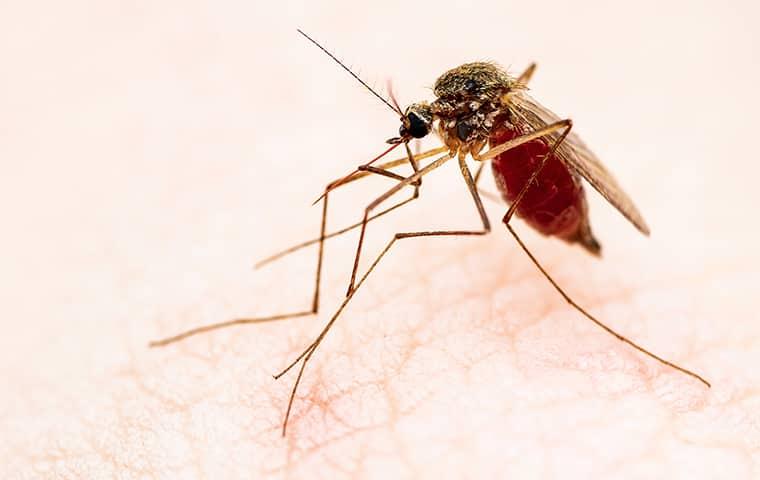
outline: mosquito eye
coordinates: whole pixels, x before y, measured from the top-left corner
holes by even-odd
[[[407,116],[409,123],[408,133],[415,138],[420,138],[425,137],[428,133],[428,127],[424,120],[412,111]]]

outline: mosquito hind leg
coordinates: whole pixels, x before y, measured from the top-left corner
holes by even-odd
[[[572,129],[572,121],[568,119],[556,124],[565,123],[561,134],[553,143],[549,151],[541,161],[512,204],[503,218],[503,222],[509,231],[533,263],[559,294],[578,312],[608,333],[638,351],[660,363],[692,377],[709,387],[711,386],[709,382],[696,373],[666,360],[632,341],[610,328],[579,305],[561,288],[530,251],[512,227],[510,222],[520,203],[549,159],[553,155]],[[490,156],[490,151],[485,154]]]
[[[514,230],[510,223],[505,223],[506,227],[532,262],[560,295],[576,310],[588,319],[608,333],[638,351],[660,363],[692,377],[704,384],[709,388],[711,385],[708,381],[698,374],[694,372],[669,361],[655,354],[615,331],[600,321],[575,302],[556,282],[552,277],[537,260]]]
[[[404,178],[386,169],[408,162],[410,163],[415,173],[419,170],[417,160],[438,154],[446,149],[442,147],[429,150],[418,155],[417,158],[411,153],[407,142],[401,142],[393,145],[377,156],[368,162],[359,166],[352,172],[345,176],[330,183],[325,191],[313,204],[318,203],[324,195],[341,186],[364,177],[369,174],[376,173],[399,180]],[[393,150],[398,147],[401,143],[405,146],[407,156],[402,159],[387,162],[376,167],[371,166],[377,161]],[[422,183],[420,178],[412,184],[417,188]]]

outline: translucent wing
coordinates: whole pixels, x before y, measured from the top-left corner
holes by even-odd
[[[643,234],[649,235],[650,231],[645,221],[631,199],[622,189],[612,175],[595,155],[576,134],[571,132],[557,149],[557,156],[573,170],[583,177],[609,202]],[[524,123],[531,130],[537,129],[560,120],[558,116],[544,107],[522,90],[512,91],[509,97],[511,109],[515,121]],[[561,132],[548,136],[553,139],[559,138]]]

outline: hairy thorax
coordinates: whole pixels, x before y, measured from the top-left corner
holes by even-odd
[[[508,120],[508,109],[504,107],[503,98],[512,88],[519,88],[518,83],[503,70],[495,64],[483,62],[475,62],[462,65],[446,72],[437,79],[434,86],[434,93],[437,98],[431,105],[431,111],[438,120],[438,134],[445,144],[453,151],[464,153],[477,153],[487,142],[489,134],[493,127],[497,116],[502,120]]]
[[[478,157],[486,147],[492,148],[531,132],[541,125],[526,121],[526,114],[513,102],[519,99],[526,87],[517,79],[513,78],[495,63],[475,62],[462,65],[446,72],[437,79],[434,86],[435,100],[429,105],[429,112],[437,122],[437,133],[453,155]],[[586,198],[578,174],[570,170],[552,149],[546,138],[537,138],[531,141],[502,152],[494,158],[492,163],[495,180],[506,203],[512,204],[547,155],[547,162],[535,179],[537,187],[528,190],[520,203],[516,213],[535,229],[544,234],[558,237],[570,242],[578,242],[592,254],[598,254],[601,247],[591,233],[588,218]]]

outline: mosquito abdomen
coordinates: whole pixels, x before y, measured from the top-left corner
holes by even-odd
[[[545,235],[558,237],[571,242],[578,241],[593,253],[598,253],[599,247],[591,235],[588,227],[587,208],[585,194],[580,179],[576,177],[560,159],[552,155],[536,179],[536,183],[528,189],[515,212],[532,227]],[[549,153],[549,145],[540,138],[504,152],[493,159],[492,167],[496,183],[504,199],[511,204],[538,166],[542,158]],[[506,124],[492,130],[489,140],[492,147],[524,134],[513,126]]]

